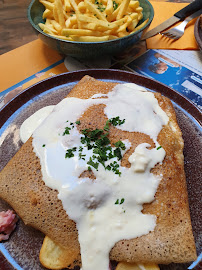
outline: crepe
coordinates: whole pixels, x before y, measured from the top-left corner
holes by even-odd
[[[157,218],[157,224],[154,231],[146,235],[134,239],[119,241],[110,252],[110,260],[145,263],[151,262],[162,264],[188,262],[196,259],[196,250],[192,231],[184,169],[183,147],[184,145],[181,132],[178,126],[174,109],[170,100],[158,93],[154,93],[157,99],[161,108],[165,111],[169,118],[169,122],[161,131],[158,136],[158,142],[166,150],[166,156],[162,165],[158,165],[151,171],[155,174],[162,174],[163,176],[153,202],[149,204],[144,205],[143,213],[154,214]],[[71,253],[75,260],[71,266],[80,265],[80,248],[78,240],[78,235],[75,222],[69,219],[63,207],[61,202],[57,197],[58,192],[47,187],[42,180],[41,168],[39,159],[33,151],[32,142],[31,137],[21,148],[18,152],[5,167],[0,174],[0,197],[9,203],[26,224],[31,226],[41,231],[61,247],[71,250]],[[76,97],[84,99],[88,98],[97,93],[107,94],[116,84],[98,81],[86,75],[72,90],[67,97]],[[125,155],[122,161],[122,166],[129,167],[128,157],[133,153],[137,145],[147,142],[154,148],[154,143],[148,135],[137,132],[128,132],[112,127],[109,135],[111,143],[128,138],[132,146]],[[90,106],[80,118],[81,122],[79,126],[79,130],[87,128],[103,128],[107,119],[104,113],[104,104]],[[91,176],[91,172],[86,172],[86,176]]]

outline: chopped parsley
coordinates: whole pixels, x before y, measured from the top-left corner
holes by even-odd
[[[105,125],[104,128],[105,131],[109,131],[109,120],[107,120]]]
[[[85,160],[85,156],[87,155],[80,153],[79,154],[79,159],[81,159]]]
[[[120,177],[121,173],[118,168],[119,168],[119,165],[115,160],[112,164],[111,162],[109,166],[111,167],[111,169],[114,173],[119,175]]]
[[[111,170],[111,166],[109,165],[108,164],[105,168],[105,169],[110,171]]]
[[[117,160],[121,160],[122,158],[122,156],[120,148],[116,148],[114,151],[114,155],[119,159]]]
[[[119,199],[117,199],[115,203],[115,204],[119,204]]]
[[[125,119],[121,120],[119,116],[109,119],[109,123],[110,123],[114,126],[121,125],[125,123]]]
[[[69,127],[65,127],[65,131],[63,132],[63,136],[66,135],[70,134],[70,132],[68,132],[72,129]]]
[[[97,171],[100,164],[107,170],[112,171],[120,176],[121,172],[119,170],[119,165],[116,160],[106,165],[105,163],[111,159],[116,158],[121,161],[122,155],[121,150],[126,150],[125,144],[120,140],[114,143],[115,149],[111,147],[109,138],[108,137],[109,133],[110,125],[116,126],[121,125],[125,122],[125,119],[121,120],[118,116],[107,120],[103,130],[97,128],[93,130],[91,129],[84,129],[80,131],[83,135],[80,140],[82,146],[79,146],[78,151],[79,159],[86,160],[86,155],[82,153],[85,146],[88,150],[92,150],[93,154],[87,162],[88,166],[88,170],[92,169],[93,166]],[[77,146],[67,150],[64,158],[70,158],[74,157],[74,152],[77,151]],[[69,134],[71,128],[66,126],[64,134]],[[70,123],[71,127],[74,128],[74,123]],[[75,123],[80,125],[80,121],[76,121]]]
[[[43,144],[42,147],[45,147],[47,145]]]
[[[69,135],[70,134],[70,130],[74,128],[74,124],[80,125],[81,124],[80,120],[76,121],[75,123],[71,122],[69,123],[70,127],[69,126],[65,127],[65,129],[63,133],[63,137],[65,135]],[[70,122],[68,120],[67,119],[66,123]]]
[[[119,4],[115,1],[113,1],[113,7],[114,11],[117,9]]]
[[[123,204],[125,200],[123,197],[120,202],[120,204]]]
[[[114,144],[116,147],[120,147],[123,151],[124,150],[126,149],[125,144],[121,141],[119,141]]]
[[[66,150],[65,158],[69,158],[74,157],[74,153],[72,153],[76,151],[76,147],[73,147],[73,148]]]
[[[95,0],[95,4],[97,5],[97,9],[101,12],[102,12],[107,8],[103,7],[103,5],[101,1],[99,4],[99,1]]]
[[[124,198],[120,199],[120,202],[118,198],[115,203],[116,204],[120,204],[120,205],[124,203],[125,199]]]
[[[90,156],[89,162],[88,160],[87,164],[93,167],[97,170],[98,168],[99,163],[98,162],[94,162]]]
[[[162,147],[163,146],[159,146],[158,148],[157,146],[157,150],[161,149]]]
[[[109,130],[110,126],[110,124],[114,126],[121,125],[124,123],[125,123],[125,119],[121,120],[119,116],[112,118],[106,121],[106,123],[104,127],[104,130],[107,131]]]

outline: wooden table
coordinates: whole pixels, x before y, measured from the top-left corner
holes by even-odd
[[[0,0],[0,55],[18,47],[38,38],[28,20],[27,15],[27,9],[29,4],[32,0]]]

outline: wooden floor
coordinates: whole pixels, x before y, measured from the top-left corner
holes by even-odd
[[[36,39],[37,37],[29,22],[27,18],[27,9],[29,4],[32,0],[0,0],[0,55],[18,47]]]

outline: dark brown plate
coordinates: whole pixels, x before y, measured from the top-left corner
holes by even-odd
[[[22,144],[19,137],[19,129],[23,121],[37,110],[47,105],[57,104],[62,99],[63,99],[72,88],[83,76],[87,74],[101,80],[124,83],[125,82],[132,82],[161,93],[171,99],[175,108],[179,124],[182,130],[185,143],[184,155],[185,157],[185,170],[187,178],[187,182],[190,208],[193,229],[197,250],[199,256],[201,244],[200,232],[202,231],[201,224],[201,214],[202,204],[200,191],[201,187],[201,168],[200,163],[202,159],[201,120],[201,114],[198,108],[187,99],[170,88],[156,81],[133,73],[117,70],[87,70],[62,74],[43,81],[29,88],[21,93],[7,104],[0,112],[0,135],[3,142],[0,149],[1,153],[0,171],[18,150]],[[9,240],[0,244],[0,270],[22,269],[26,270],[30,269],[39,270],[45,269],[40,264],[38,257],[43,239],[43,234],[27,226],[26,227],[21,220],[18,223],[17,228],[11,236]],[[164,270],[185,270],[191,264],[173,264],[166,266],[160,266]],[[6,203],[0,200],[0,211],[10,208]]]
[[[202,16],[201,14],[197,20],[196,20],[194,28],[194,32],[195,38],[198,44],[201,51],[202,51]]]

